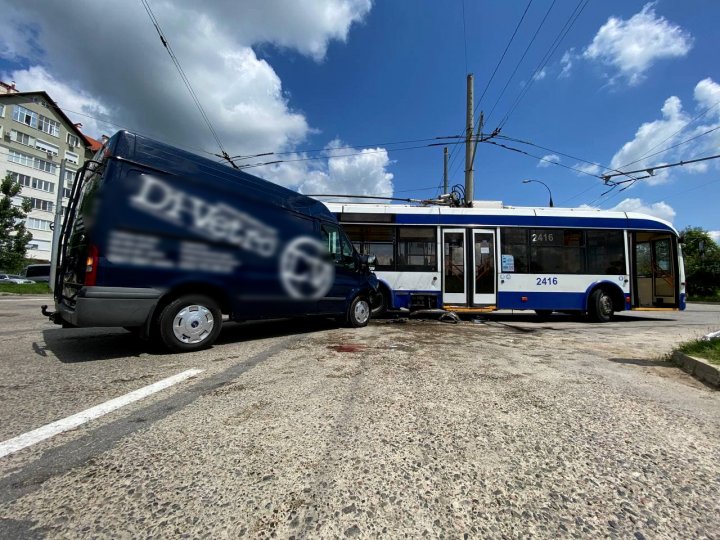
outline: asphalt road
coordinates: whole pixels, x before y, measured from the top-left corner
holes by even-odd
[[[374,321],[367,329],[349,330],[323,320],[227,325],[218,344],[206,352],[181,355],[162,354],[123,330],[58,328],[38,315],[42,297],[0,297],[0,443],[194,367],[203,371],[190,379],[0,460],[0,538],[205,537],[496,537],[573,535],[648,538],[717,538],[720,524],[720,395],[663,360],[677,342],[720,329],[720,305],[691,305],[685,313],[624,314],[611,323],[598,325],[559,315],[544,321],[529,315],[499,313],[457,325],[423,321]]]

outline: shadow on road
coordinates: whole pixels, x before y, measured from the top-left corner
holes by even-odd
[[[609,358],[608,361],[619,364],[634,365],[646,367],[656,367],[673,368],[677,368],[677,366],[669,361],[659,360],[633,359],[629,358]]]
[[[43,330],[44,346],[33,342],[33,353],[47,358],[47,351],[52,352],[62,363],[75,363],[133,357],[137,357],[142,354],[161,355],[170,354],[153,342],[142,340],[133,333],[117,328],[84,328],[62,329],[58,328]],[[217,341],[213,347],[217,349],[227,345],[269,338],[317,332],[337,328],[338,324],[334,320],[318,318],[279,320],[245,323],[226,322]]]

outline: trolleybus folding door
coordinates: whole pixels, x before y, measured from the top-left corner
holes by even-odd
[[[496,278],[495,249],[495,234],[493,230],[481,229],[471,229],[472,240],[471,249],[473,264],[473,274],[472,289],[473,293],[472,302],[473,305],[495,305],[496,301]]]

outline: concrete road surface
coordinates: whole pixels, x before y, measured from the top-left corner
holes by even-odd
[[[330,321],[282,321],[226,326],[217,345],[204,352],[181,355],[163,354],[121,329],[60,329],[40,317],[41,297],[0,297],[0,444],[190,369],[203,370],[190,378],[0,459],[0,538],[235,537],[267,538],[420,537],[608,536],[621,538],[717,538],[720,526],[720,395],[664,361],[677,342],[720,329],[720,306],[691,304],[685,313],[620,314],[614,322],[599,325],[560,315],[543,320],[531,315],[501,313],[459,323],[375,321],[361,330],[339,328]]]

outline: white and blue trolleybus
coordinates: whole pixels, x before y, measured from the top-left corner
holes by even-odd
[[[359,252],[376,256],[375,272],[380,280],[380,293],[373,304],[376,315],[388,309],[421,309],[440,308],[461,313],[501,310],[533,310],[542,316],[556,311],[582,313],[599,322],[609,321],[615,312],[626,310],[683,310],[685,306],[685,281],[682,254],[677,231],[666,221],[643,214],[586,209],[508,207],[497,201],[474,201],[473,207],[424,206],[353,203],[324,203],[336,216]]]

